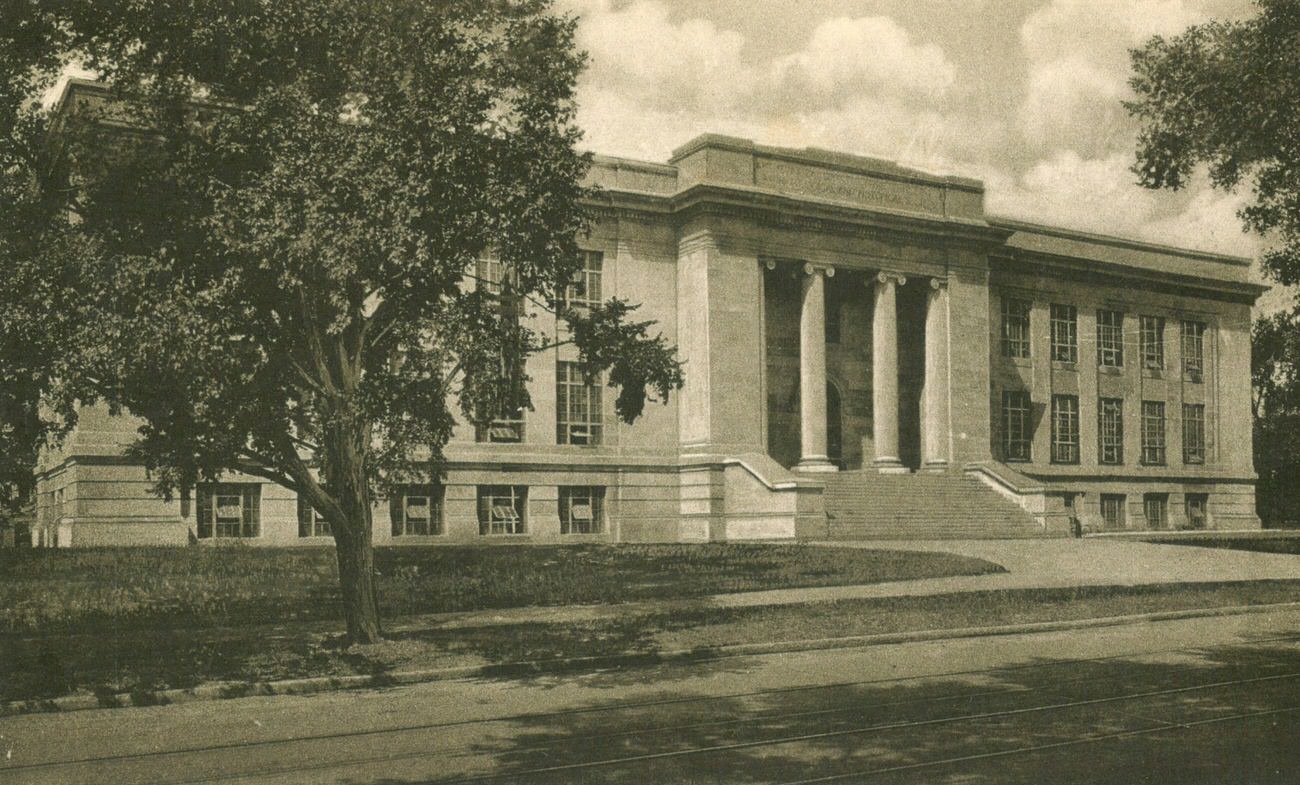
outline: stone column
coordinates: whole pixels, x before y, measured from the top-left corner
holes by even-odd
[[[896,287],[906,282],[906,277],[895,273],[881,272],[876,275],[873,320],[873,426],[875,449],[875,465],[882,473],[906,471],[899,457],[899,386]]]
[[[827,411],[825,317],[825,278],[834,276],[834,268],[805,264],[803,268],[800,322],[800,399],[801,459],[794,468],[798,471],[817,472],[836,471],[837,467],[830,462],[827,453]]]
[[[947,280],[932,277],[928,294],[925,329],[925,371],[923,404],[924,410],[923,428],[924,468],[931,471],[941,471],[947,468],[949,460],[950,427],[949,414],[949,345]]]

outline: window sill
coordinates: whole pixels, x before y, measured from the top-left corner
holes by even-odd
[[[1064,361],[1060,360],[1052,360],[1051,366],[1053,370],[1057,370],[1077,373],[1078,369],[1077,362]]]
[[[1118,376],[1123,374],[1123,366],[1098,365],[1098,374]]]
[[[1157,368],[1147,367],[1143,369],[1143,374],[1144,378],[1161,379],[1165,379],[1165,370],[1162,368]]]
[[[1010,357],[1003,355],[1002,358],[1003,362],[1014,367],[1032,368],[1033,362],[1032,358]]]

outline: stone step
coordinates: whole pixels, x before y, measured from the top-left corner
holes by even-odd
[[[833,539],[851,539],[977,537],[1004,538],[1042,536],[1041,525],[1017,505],[994,492],[975,479],[961,473],[884,475],[868,470],[841,473],[828,477],[823,497],[827,520],[827,536]]]

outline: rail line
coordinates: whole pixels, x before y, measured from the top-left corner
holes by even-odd
[[[18,771],[137,761],[163,757],[355,738],[452,727],[547,719],[696,703],[701,703],[934,679],[1021,672],[1105,662],[1123,658],[1197,650],[1199,646],[1182,646],[1124,652],[1096,657],[1066,659],[1018,665],[959,670],[916,676],[882,678],[688,697],[629,702],[620,704],[444,722],[419,723],[383,728],[221,744],[5,766],[0,771]],[[1300,672],[1266,676],[1006,710],[873,725],[833,731],[582,762],[553,767],[478,775],[449,781],[453,783],[469,783],[707,753],[792,743],[871,732],[993,718],[1241,685],[1296,678]],[[797,712],[766,712],[719,720],[633,729],[587,737],[593,740],[715,727],[761,720],[776,720],[848,713],[865,709],[917,705],[954,700],[1031,693],[1044,688],[1089,682],[1094,678],[1087,676],[1047,684],[944,695],[859,706],[837,707]],[[291,774],[317,770],[453,754],[461,750],[444,748],[438,751],[380,755],[168,781],[170,785],[189,785],[258,776]],[[1295,634],[1252,639],[1255,645],[1300,640]],[[561,744],[564,740],[529,746],[531,750]]]

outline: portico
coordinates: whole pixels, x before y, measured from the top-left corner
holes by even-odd
[[[799,279],[797,314],[791,313],[790,302],[780,302],[786,287],[768,285],[765,300],[768,327],[769,385],[769,453],[798,472],[833,472],[843,468],[872,468],[882,473],[904,473],[918,469],[941,470],[949,464],[948,291],[945,276],[909,275],[892,270],[837,269],[834,264],[765,261],[768,275],[779,280]],[[793,342],[783,340],[783,330],[797,320],[797,364],[773,360],[784,350],[789,361]],[[795,391],[790,376],[796,375],[798,407],[787,407],[797,420],[780,411],[784,390]],[[797,429],[798,453],[791,452],[793,438]],[[844,447],[861,444],[861,453]]]

